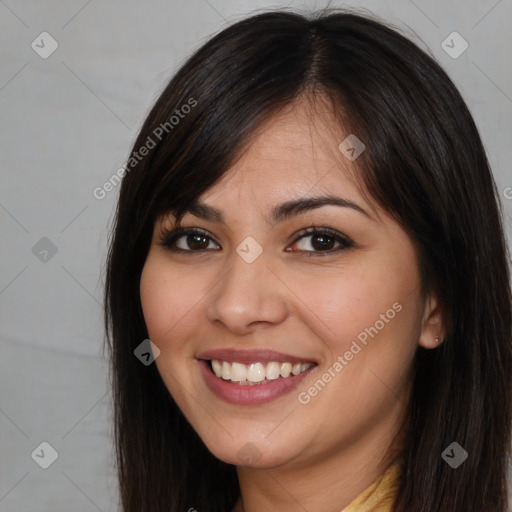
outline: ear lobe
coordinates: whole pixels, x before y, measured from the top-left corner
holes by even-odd
[[[421,331],[418,342],[421,347],[428,349],[432,349],[438,347],[443,341],[445,337],[445,332],[443,318],[441,309],[436,298],[430,295],[425,302],[424,312]]]

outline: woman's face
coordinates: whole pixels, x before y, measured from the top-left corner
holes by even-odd
[[[437,332],[435,301],[422,299],[417,258],[411,241],[401,227],[374,204],[365,201],[353,178],[357,162],[346,158],[337,147],[343,139],[326,116],[316,116],[314,124],[305,102],[274,115],[261,129],[246,152],[221,180],[200,197],[201,207],[183,216],[182,227],[201,229],[201,234],[180,235],[165,246],[159,244],[173,225],[173,214],[161,219],[155,224],[152,244],[142,274],[140,288],[143,311],[150,339],[161,350],[156,362],[160,375],[179,407],[212,453],[230,464],[265,468],[309,463],[362,447],[387,447],[404,413],[410,391],[412,360],[418,344],[431,348]],[[339,203],[318,205],[318,199],[329,197]],[[309,233],[314,225],[318,233]]]

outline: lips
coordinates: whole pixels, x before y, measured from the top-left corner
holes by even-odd
[[[201,373],[211,391],[218,397],[227,402],[242,405],[252,405],[265,403],[276,399],[290,392],[298,386],[299,382],[317,366],[317,362],[295,356],[267,350],[248,351],[224,349],[217,349],[201,353],[198,357]]]

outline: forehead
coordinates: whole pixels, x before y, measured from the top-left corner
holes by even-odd
[[[331,109],[324,100],[317,99],[312,104],[310,100],[304,99],[287,106],[274,114],[252,134],[240,160],[233,166],[232,171],[249,167],[252,161],[258,161],[260,166],[267,167],[263,164],[268,161],[270,165],[275,165],[276,161],[297,171],[306,170],[308,174],[320,170],[324,170],[325,163],[338,164],[341,170],[348,170],[349,166],[342,162],[338,148],[341,138],[343,129],[335,120]]]
[[[326,100],[316,99],[313,103],[308,100],[302,100],[287,106],[273,115],[255,131],[245,145],[241,155],[221,179],[203,195],[202,199],[212,201],[224,199],[231,195],[257,202],[260,206],[271,205],[291,198],[329,193],[342,196],[346,199],[363,202],[375,211],[375,205],[370,205],[358,178],[360,171],[356,163],[345,157],[339,149],[339,145],[350,133],[334,116],[332,107]]]

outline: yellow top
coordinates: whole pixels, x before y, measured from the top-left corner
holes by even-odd
[[[381,477],[372,484],[361,494],[345,508],[340,512],[390,512],[392,506],[396,497],[400,482],[401,470],[401,465],[400,460],[397,460],[385,471]]]

